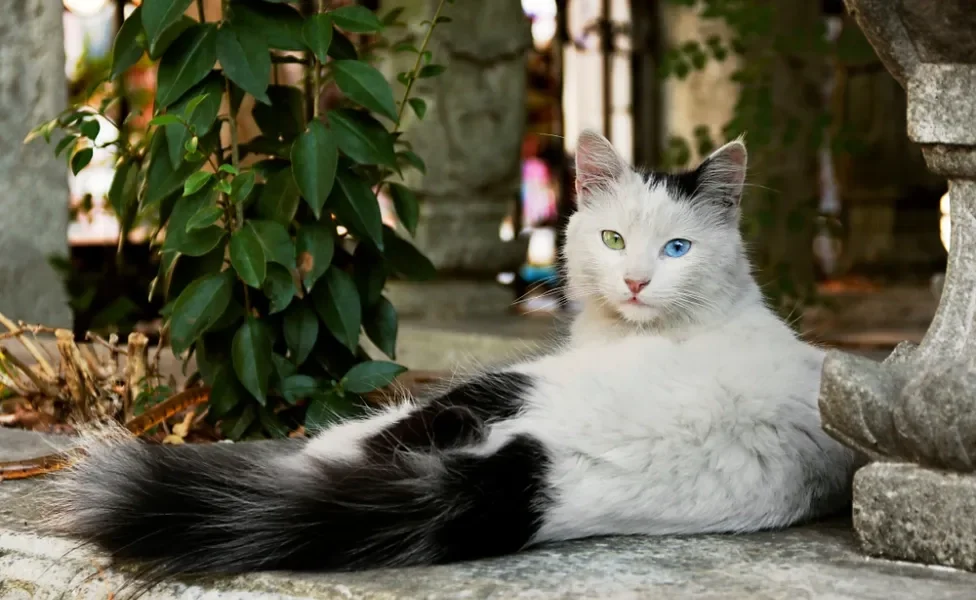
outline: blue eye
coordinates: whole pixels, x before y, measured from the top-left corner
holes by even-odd
[[[690,249],[692,245],[691,241],[684,239],[677,238],[671,240],[666,243],[663,250],[666,255],[673,258],[677,258],[686,254]]]

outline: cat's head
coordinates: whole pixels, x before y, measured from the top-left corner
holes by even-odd
[[[576,153],[576,185],[578,209],[569,222],[564,252],[569,283],[568,296],[639,327],[648,326],[658,328],[699,321],[726,310],[752,281],[738,226],[747,159],[746,147],[741,140],[732,141],[715,151],[694,170],[678,174],[643,173],[630,167],[603,136],[586,130],[579,137]]]

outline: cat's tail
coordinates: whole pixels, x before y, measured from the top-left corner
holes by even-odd
[[[412,412],[374,439],[356,460],[334,459],[311,452],[304,441],[289,443],[265,442],[169,446],[127,441],[92,446],[87,457],[55,482],[55,524],[60,532],[96,546],[118,561],[140,563],[149,579],[180,573],[235,572],[262,570],[329,570],[439,563],[515,552],[534,540],[547,499],[545,476],[548,458],[540,442],[528,436],[513,436],[487,446],[482,438],[484,421],[471,409],[435,404]]]

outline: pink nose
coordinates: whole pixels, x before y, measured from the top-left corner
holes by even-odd
[[[626,279],[625,277],[625,282],[628,288],[632,294],[637,295],[641,291],[649,284],[649,280],[640,280]]]

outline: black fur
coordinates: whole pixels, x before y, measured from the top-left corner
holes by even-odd
[[[676,199],[689,201],[695,198],[699,190],[703,169],[707,162],[701,165],[698,169],[668,175],[666,184],[668,188],[670,196]]]
[[[717,214],[723,222],[730,222],[735,220],[736,210],[740,198],[720,189],[715,189],[707,183],[706,177],[709,168],[715,167],[711,159],[707,159],[693,170],[671,173],[652,173],[645,176],[645,183],[650,187],[660,184],[664,186],[669,196],[678,202],[687,202],[697,206],[706,207],[713,214]]]
[[[522,408],[523,400],[531,389],[532,383],[530,377],[510,371],[477,378],[457,386],[381,432],[366,442],[367,451],[379,457],[388,454],[394,450],[443,450],[484,441],[487,425],[494,421],[508,420],[514,418]]]
[[[396,436],[415,453],[401,453],[372,439],[362,464],[346,464],[308,457],[280,460],[304,447],[261,443],[160,446],[134,442],[98,448],[68,477],[58,508],[67,512],[64,532],[100,547],[120,562],[140,562],[151,579],[178,573],[235,572],[262,570],[334,570],[441,563],[515,552],[530,542],[537,531],[549,500],[546,481],[549,459],[542,443],[528,436],[516,436],[487,457],[466,451],[466,445],[482,440],[491,422],[516,415],[530,380],[514,375],[473,381],[454,390],[384,432],[384,440]]]

